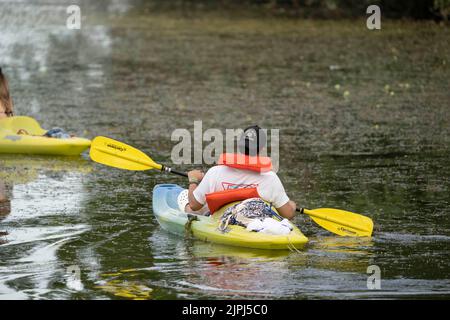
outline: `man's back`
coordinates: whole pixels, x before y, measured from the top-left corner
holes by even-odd
[[[256,187],[261,198],[271,203],[277,208],[281,207],[287,203],[289,199],[280,180],[275,172],[271,171],[263,173],[253,172],[255,171],[237,169],[222,165],[212,167],[208,170],[201,182],[195,190],[193,194],[197,201],[204,204],[206,201],[205,195],[209,193],[225,190],[241,188],[249,188]]]

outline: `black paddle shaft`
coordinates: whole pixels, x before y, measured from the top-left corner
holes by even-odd
[[[178,171],[171,168],[163,165],[161,169],[161,171],[163,171],[174,174],[185,177],[188,177],[188,174],[184,172]]]

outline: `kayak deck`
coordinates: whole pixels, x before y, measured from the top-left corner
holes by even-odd
[[[87,139],[75,137],[67,139],[50,138],[42,136],[47,131],[42,129],[37,121],[28,117],[13,117],[0,120],[0,153],[17,154],[61,155],[78,155],[90,147],[91,141]],[[21,129],[25,129],[29,134],[16,134]]]
[[[163,229],[179,235],[191,234],[195,238],[204,241],[240,247],[264,249],[302,249],[308,240],[297,227],[293,226],[293,230],[287,235],[273,235],[248,231],[243,227],[235,225],[230,225],[225,233],[218,229],[221,217],[227,208],[233,204],[226,205],[211,216],[207,216],[188,214],[179,210],[177,200],[179,193],[184,189],[179,186],[174,184],[161,184],[154,187],[153,194],[153,211],[157,220]]]

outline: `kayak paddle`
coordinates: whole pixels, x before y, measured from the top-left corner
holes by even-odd
[[[109,166],[127,170],[140,171],[154,169],[187,177],[186,173],[177,171],[158,163],[154,162],[151,158],[141,151],[124,143],[102,136],[98,136],[91,142],[90,155],[91,159],[99,163]]]
[[[364,237],[370,237],[373,230],[373,221],[368,217],[351,212],[338,209],[328,208],[320,208],[311,210],[303,208],[299,209],[297,207],[296,211],[302,213],[309,215],[318,225],[331,232],[341,236]]]
[[[139,171],[154,169],[182,176],[187,178],[187,173],[177,171],[161,164],[154,162],[148,155],[137,149],[124,143],[102,136],[97,136],[92,142],[90,152],[91,159],[102,164],[122,169]],[[322,208],[311,210],[302,208],[295,211],[309,215],[318,225],[331,232],[341,236],[353,236],[366,237],[371,236],[373,228],[373,221],[368,217],[358,214],[342,210],[329,208]]]

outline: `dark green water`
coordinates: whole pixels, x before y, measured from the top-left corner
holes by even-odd
[[[291,198],[304,207],[334,207],[362,213],[375,220],[375,235],[369,240],[336,237],[313,224],[307,217],[296,217],[295,222],[311,241],[303,252],[262,252],[223,247],[176,237],[162,231],[152,214],[151,191],[156,183],[185,183],[182,179],[154,172],[126,172],[91,163],[88,154],[72,158],[0,155],[0,190],[10,206],[0,213],[0,242],[0,299],[82,299],[149,298],[153,299],[240,298],[298,299],[401,298],[450,298],[450,161],[449,28],[426,22],[382,22],[382,31],[367,31],[364,19],[342,22],[285,19],[213,12],[169,12],[135,2],[107,2],[98,6],[81,1],[82,27],[79,31],[66,29],[66,6],[58,1],[32,4],[0,2],[0,65],[8,76],[17,114],[33,116],[47,128],[58,126],[82,136],[106,135],[132,144],[164,163],[170,163],[171,133],[178,128],[193,130],[193,120],[203,120],[203,128],[241,128],[254,123],[280,130],[280,176]],[[367,289],[367,267],[374,264],[381,268],[381,290]],[[83,289],[67,285],[67,267],[76,265],[80,270]]]

